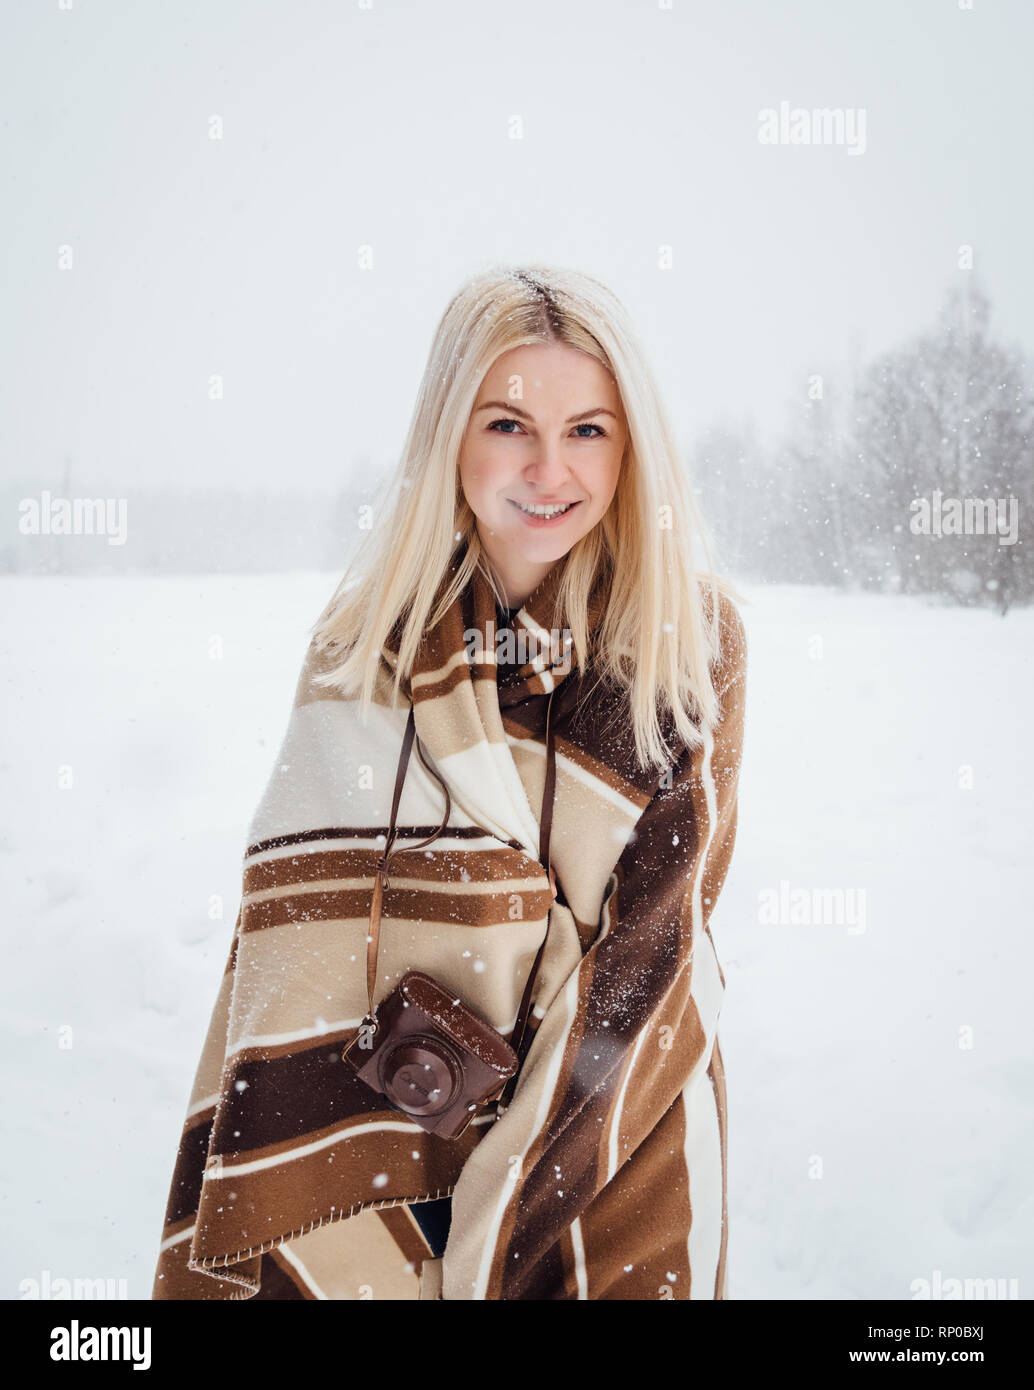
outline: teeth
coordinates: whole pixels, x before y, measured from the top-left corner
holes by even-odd
[[[548,518],[564,512],[574,505],[573,503],[548,506],[517,503],[521,510],[531,515],[544,518]]]

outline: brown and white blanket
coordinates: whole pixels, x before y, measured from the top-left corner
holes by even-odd
[[[311,683],[324,661],[310,644],[281,750],[248,832],[239,915],[188,1106],[171,1184],[152,1295],[156,1299],[712,1299],[726,1296],[726,1091],[717,1031],[725,980],[708,924],[733,852],[744,705],[745,640],[740,614],[722,598],[723,646],[715,671],[723,715],[697,750],[684,750],[668,778],[641,770],[634,759],[622,697],[545,645],[529,663],[499,667],[490,646],[471,659],[470,634],[496,618],[492,591],[478,573],[425,641],[401,703],[390,702],[392,647],[385,648],[384,680],[367,724],[359,721],[357,701]],[[528,972],[548,925],[550,931],[530,1026],[535,1032],[511,1104],[499,1118],[488,1105],[457,1141],[432,1136],[363,1086],[340,1055],[365,1015],[367,919],[411,697],[420,741],[453,795],[448,829],[429,849],[404,851],[439,828],[442,791],[417,758],[411,759],[398,816],[401,838],[383,903],[377,1001],[411,968],[431,973],[505,1036],[512,1028]],[[557,778],[551,855],[560,891],[556,903],[537,857],[547,695],[555,687]],[[452,1195],[452,1223],[443,1258],[436,1261],[407,1204]],[[516,615],[513,628],[544,640],[562,567],[558,564]],[[598,622],[603,599],[594,592],[589,622]]]

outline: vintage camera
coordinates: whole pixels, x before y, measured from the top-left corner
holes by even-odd
[[[517,1051],[493,1028],[475,1015],[433,978],[419,971],[409,971],[377,1008],[375,1029],[363,1028],[342,1053],[362,1081],[429,1132],[450,1140],[460,1137],[480,1107],[498,1097],[519,1066]]]

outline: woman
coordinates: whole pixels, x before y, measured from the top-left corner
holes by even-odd
[[[369,539],[316,624],[276,767],[249,829],[240,914],[180,1141],[153,1292],[155,1298],[685,1299],[726,1297],[726,1105],[717,1023],[725,981],[707,924],[733,853],[744,702],[745,634],[729,590],[693,559],[701,527],[655,386],[620,302],[588,275],[537,268],[478,274],[451,301],[438,328],[400,467],[391,516]],[[473,1106],[458,1135],[437,1134],[358,1072],[359,1060],[406,971],[423,971],[523,1058],[508,1090]]]

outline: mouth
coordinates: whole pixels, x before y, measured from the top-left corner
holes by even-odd
[[[581,503],[577,501],[565,503],[545,504],[522,503],[512,499],[507,499],[521,515],[526,523],[537,528],[556,525],[573,512]]]

